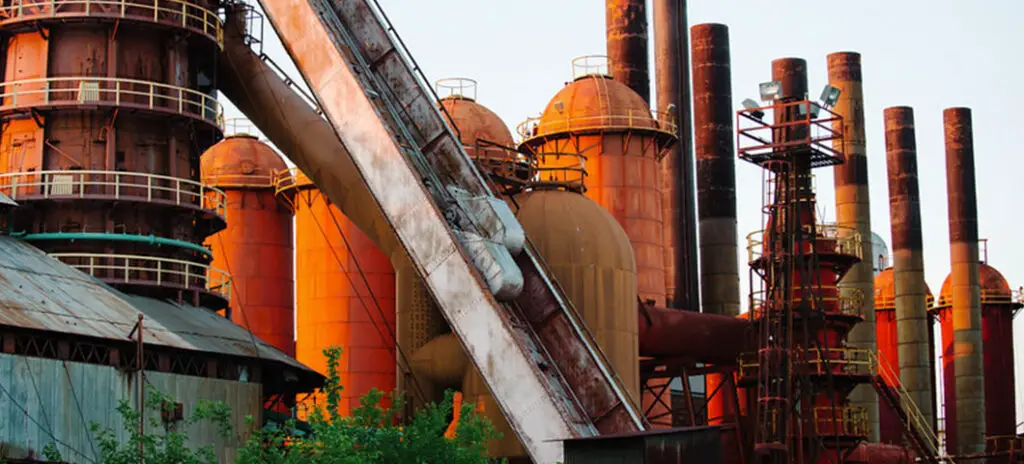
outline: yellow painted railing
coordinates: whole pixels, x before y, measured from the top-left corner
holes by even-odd
[[[804,359],[803,364],[805,364],[810,375],[825,375],[829,370],[836,375],[861,375],[868,376],[871,372],[871,353],[861,349],[834,348],[828,350],[808,349],[805,354],[794,349],[790,359],[794,364],[795,372],[802,372],[799,368],[800,359]],[[741,354],[738,361],[739,375],[742,378],[757,377],[760,366],[759,352],[747,352]]]
[[[158,286],[175,286],[187,288],[202,288],[209,292],[218,294],[229,300],[231,296],[232,279],[228,273],[215,267],[187,261],[173,259],[134,255],[87,253],[56,253],[49,255],[92,276],[108,282],[135,284],[153,283]]]
[[[186,29],[203,35],[216,42],[219,47],[223,48],[223,24],[216,13],[197,4],[180,0],[13,0],[0,7],[0,27],[14,22],[54,18],[65,19],[91,17],[145,21]]]
[[[863,437],[869,435],[870,431],[867,412],[864,408],[855,406],[820,406],[814,408],[814,421],[816,434],[821,437],[836,436],[858,436]]]
[[[863,247],[861,235],[853,228],[829,224],[819,224],[814,227],[817,235],[816,244],[819,253],[826,252],[843,254],[859,258],[863,258]],[[747,249],[749,262],[755,262],[765,255],[765,230],[760,230],[748,234],[747,239],[748,244]]]
[[[539,135],[566,132],[593,130],[620,131],[635,130],[653,130],[672,135],[676,134],[677,125],[675,116],[667,113],[662,113],[653,111],[617,110],[613,108],[602,114],[595,115],[575,116],[566,111],[565,117],[548,116],[543,118],[539,117],[530,118],[517,125],[517,132],[523,140],[531,139]]]
[[[940,442],[932,426],[931,422],[927,420],[914,401],[902,384],[898,376],[881,354],[870,351],[872,375],[880,378],[896,393],[900,403],[900,407],[904,410],[911,427],[915,429],[925,443],[923,444],[929,447],[929,452],[934,456],[940,456]],[[952,464],[953,460],[947,457],[945,461]]]
[[[6,111],[44,106],[65,105],[95,105],[126,106],[167,112],[206,121],[223,130],[223,108],[215,97],[192,89],[149,81],[118,78],[96,77],[53,77],[12,81],[0,84],[0,111]]]
[[[221,190],[192,180],[159,175],[135,172],[76,170],[60,171],[31,171],[0,174],[0,191],[16,201],[39,199],[64,199],[68,198],[95,199],[109,198],[114,199],[170,203],[178,205],[191,205],[201,209],[215,212],[218,216],[224,216],[226,211],[226,194]]]
[[[847,289],[845,296],[840,292],[837,286],[820,286],[817,291],[821,294],[833,295],[835,296],[822,296],[817,299],[824,306],[823,310],[829,315],[837,315],[853,317],[863,317],[863,305],[864,301],[863,292],[859,289]],[[755,318],[762,317],[763,308],[766,306],[767,290],[758,290],[752,292],[750,296],[750,307]],[[799,300],[800,287],[793,287],[794,295],[792,299],[795,302]]]

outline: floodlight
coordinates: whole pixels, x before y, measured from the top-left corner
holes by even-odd
[[[841,92],[839,88],[829,85],[825,85],[820,98],[825,108],[829,108],[834,106],[837,102]]]
[[[757,110],[760,106],[757,101],[750,98],[743,100],[742,103],[743,107],[749,110],[756,110],[749,113],[749,114],[756,119],[760,120],[764,117],[764,112],[760,110]]]
[[[770,81],[759,84],[760,97],[762,101],[771,101],[780,98],[782,90],[780,81]]]

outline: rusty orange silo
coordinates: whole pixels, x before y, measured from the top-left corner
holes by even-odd
[[[396,380],[394,347],[395,307],[395,274],[389,258],[354,224],[347,218],[300,172],[293,170],[279,178],[279,193],[292,195],[296,232],[296,359],[323,374],[327,371],[327,360],[322,351],[337,345],[343,350],[338,367],[341,384],[344,388],[339,413],[346,415],[360,404],[360,398],[373,387],[388,393],[395,389]],[[323,406],[323,397],[312,399]],[[385,395],[385,406],[390,398]]]
[[[231,135],[207,150],[201,158],[201,175],[203,183],[222,189],[226,197],[226,229],[208,238],[206,242],[213,253],[212,266],[226,270],[233,275],[233,297],[230,302],[229,313],[231,320],[289,355],[295,355],[294,331],[293,230],[292,213],[287,204],[277,198],[274,181],[276,174],[286,169],[285,163],[272,148],[250,135]]]
[[[641,299],[654,300],[657,305],[665,305],[666,295],[659,160],[676,140],[674,125],[667,120],[661,122],[655,118],[642,97],[625,85],[612,79],[607,72],[607,61],[601,57],[586,57],[574,61],[574,79],[553,97],[540,117],[527,121],[519,126],[522,150],[539,154],[539,166],[543,169],[567,163],[578,163],[577,158],[560,156],[564,154],[576,154],[585,156],[587,196],[608,210],[624,228],[634,248],[637,268],[638,292]]]
[[[540,172],[558,172],[559,168],[578,164],[578,156],[583,156],[586,176],[586,196],[603,206],[625,230],[634,251],[636,267],[637,291],[640,299],[653,301],[655,305],[665,306],[667,295],[665,273],[660,159],[677,140],[674,120],[670,117],[656,118],[641,96],[609,75],[607,57],[590,56],[576,59],[573,63],[574,79],[553,97],[540,117],[526,121],[519,126],[520,150],[537,155]],[[664,378],[646,382],[646,391],[641,395],[643,405],[654,427],[671,427],[670,401]]]

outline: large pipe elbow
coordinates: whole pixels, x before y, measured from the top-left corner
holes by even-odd
[[[638,306],[639,350],[641,356],[660,357],[680,357],[689,358],[696,362],[702,362],[723,365],[734,365],[740,353],[751,349],[750,342],[750,322],[746,319],[714,314],[664,308],[641,304]]]
[[[442,388],[459,388],[470,363],[467,355],[455,335],[450,332],[432,339],[413,354],[410,361],[410,367],[415,375],[420,376]]]

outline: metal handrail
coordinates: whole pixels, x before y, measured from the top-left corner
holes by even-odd
[[[997,436],[990,436],[986,437],[986,453],[1003,453],[1018,454],[1024,451],[1024,437],[1012,435],[1001,435]]]
[[[1024,295],[1016,291],[1011,291],[1008,295],[1005,291],[990,289],[980,289],[980,303],[983,305],[1017,305],[1024,304]],[[936,303],[936,307],[946,307],[952,304],[947,295],[940,295]]]
[[[840,348],[836,347],[827,350],[815,349],[807,349],[805,357],[802,351],[794,351],[791,359],[794,364],[805,365],[809,368],[809,375],[824,375],[828,373],[847,375],[868,375],[872,372],[870,352],[862,349]],[[757,376],[757,370],[760,366],[759,352],[746,352],[740,354],[738,361],[739,378],[752,377]],[[803,357],[803,362],[799,361]]]
[[[231,296],[232,278],[226,271],[215,267],[188,261],[147,256],[97,253],[52,253],[51,256],[96,278],[120,283],[155,282],[156,286],[177,285],[187,288],[201,287],[208,292],[218,294],[229,300]]]
[[[931,449],[929,451],[936,456],[940,454],[940,441],[932,428],[932,424],[926,419],[899,379],[881,353],[869,352],[871,359],[871,375],[882,379],[885,383],[897,393],[901,407],[904,411],[911,426],[915,428],[922,436],[922,438]],[[954,462],[947,458],[947,462]]]
[[[16,201],[36,199],[53,199],[111,197],[115,199],[128,199],[150,201],[159,200],[181,205],[192,205],[204,210],[213,211],[222,218],[226,212],[227,199],[223,190],[196,181],[168,176],[136,172],[85,170],[48,171],[30,171],[0,174],[0,191]]]
[[[312,180],[298,168],[289,168],[277,172],[274,177],[273,184],[275,190],[275,194],[280,194],[290,189],[305,186],[314,186]]]
[[[861,235],[853,227],[840,226],[832,224],[816,224],[817,237],[816,243],[820,250],[825,245],[832,241],[834,252],[859,258],[863,257],[863,244]],[[756,262],[764,256],[765,238],[764,240],[765,230],[758,230],[747,235],[747,247],[749,263]]]
[[[819,406],[814,408],[813,413],[816,433],[820,436],[834,436],[841,432],[845,436],[869,436],[868,414],[866,409],[858,406]]]
[[[13,0],[10,4],[0,7],[0,27],[14,22],[52,18],[99,17],[117,19],[130,19],[174,26],[194,31],[206,36],[223,48],[223,25],[217,13],[194,3],[178,0],[152,0],[148,2],[137,0]]]
[[[545,152],[534,154],[538,166],[530,185],[534,188],[542,188],[549,187],[561,188],[582,193],[586,191],[586,178],[588,174],[585,167],[586,157],[575,153],[551,153]],[[556,158],[550,164],[547,158]],[[568,161],[560,162],[563,157]]]
[[[57,77],[17,80],[0,84],[0,111],[58,104],[86,105],[107,104],[114,106],[126,105],[154,110],[167,110],[177,114],[203,120],[214,124],[223,131],[223,107],[215,97],[192,89],[155,82],[132,79],[84,76],[80,77]]]
[[[863,317],[863,311],[864,295],[861,289],[847,289],[843,292],[839,292],[839,287],[835,285],[821,285],[819,294],[828,293],[833,293],[837,296],[817,296],[814,301],[820,301],[824,309],[831,307],[837,307],[839,311],[824,311],[829,315],[838,315],[854,317]],[[765,305],[767,290],[758,290],[750,292],[750,307],[755,318],[761,316]],[[795,295],[792,300],[799,299],[800,286],[796,284],[793,289]]]
[[[595,115],[576,116],[569,114],[562,118],[554,118],[550,116],[538,117],[531,117],[517,125],[517,132],[522,141],[538,137],[540,133],[546,134],[575,131],[596,130],[614,131],[621,130],[649,130],[661,132],[675,136],[677,128],[677,122],[675,117],[672,113],[645,110],[641,111],[630,109],[625,110],[610,108],[607,113]]]
[[[896,305],[895,302],[897,298],[893,295],[887,295],[883,296],[879,295],[874,298],[874,310],[887,309],[894,309]],[[926,307],[931,307],[935,301],[935,296],[931,294],[926,294]],[[876,288],[876,295],[880,290]]]

